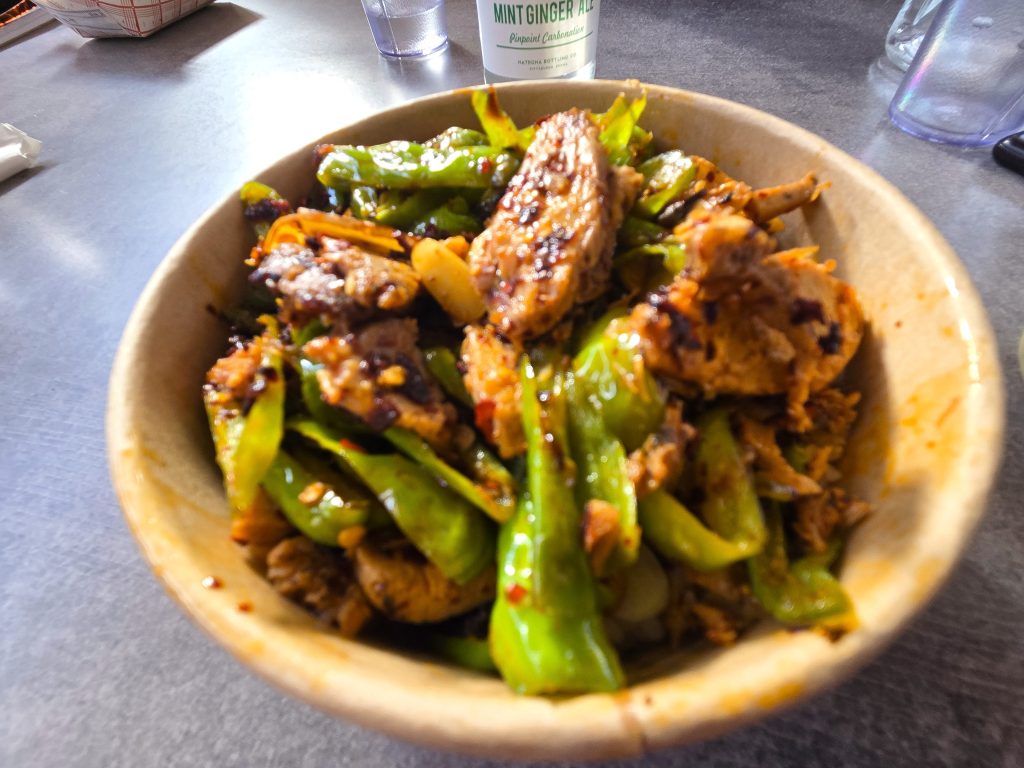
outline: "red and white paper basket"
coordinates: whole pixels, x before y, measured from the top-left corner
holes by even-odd
[[[84,37],[145,37],[183,17],[213,2],[215,0],[35,0],[36,4],[45,8],[58,20],[74,29]]]

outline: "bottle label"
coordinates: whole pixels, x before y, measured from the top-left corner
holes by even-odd
[[[477,0],[484,68],[503,77],[530,79],[560,77],[574,72],[595,60],[596,53],[600,0],[552,0],[537,2],[496,2],[492,0]]]

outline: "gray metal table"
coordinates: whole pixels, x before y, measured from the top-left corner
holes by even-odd
[[[144,283],[177,236],[212,203],[282,154],[346,122],[414,96],[481,81],[475,7],[467,0],[449,2],[451,49],[428,62],[394,64],[378,58],[356,0],[220,2],[147,40],[86,41],[56,25],[0,52],[0,117],[46,142],[42,167],[0,185],[0,383],[4,444],[0,469],[0,766],[483,765],[412,747],[327,717],[267,687],[201,634],[167,598],[144,564],[125,526],[108,480],[102,429],[107,377],[121,330]],[[887,653],[839,689],[755,727],[709,743],[654,756],[643,764],[721,766],[1022,765],[1024,759],[1024,517],[1020,514],[1024,488],[1024,385],[1018,372],[1016,342],[1024,324],[1024,179],[996,167],[985,151],[959,151],[917,141],[888,126],[884,109],[894,86],[872,66],[898,2],[871,0],[689,0],[684,3],[606,0],[602,15],[598,76],[640,78],[742,101],[807,127],[882,172],[931,217],[968,265],[996,325],[1009,391],[1008,455],[990,510],[956,574],[938,598]]]

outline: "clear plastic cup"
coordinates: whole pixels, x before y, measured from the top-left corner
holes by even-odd
[[[381,54],[391,57],[416,57],[428,55],[444,49],[448,45],[444,0],[362,0],[363,8],[377,47]]]
[[[886,37],[886,55],[895,66],[902,71],[906,71],[913,59],[919,46],[932,22],[941,0],[906,0],[892,23]]]
[[[968,146],[988,145],[1024,127],[1024,0],[944,0],[889,108],[890,117],[899,128],[913,135],[933,141]]]

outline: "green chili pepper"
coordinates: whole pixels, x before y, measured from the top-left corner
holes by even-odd
[[[777,505],[771,504],[766,511],[768,536],[763,552],[747,561],[753,594],[760,604],[779,622],[795,626],[820,625],[849,628],[856,621],[851,601],[839,582],[820,561],[813,557],[789,563],[781,514]]]
[[[245,208],[246,217],[252,221],[257,238],[262,239],[266,234],[273,220],[279,216],[291,212],[291,206],[276,190],[269,186],[255,181],[251,181],[244,184],[240,191],[240,198]]]
[[[295,346],[300,348],[305,344],[317,337],[328,333],[329,329],[319,318],[314,318],[300,328],[292,328],[291,333],[292,341]]]
[[[279,200],[283,199],[279,193],[273,188],[259,182],[251,181],[244,184],[240,191],[240,197],[244,205],[254,205],[264,200]]]
[[[845,542],[841,535],[837,535],[829,540],[824,551],[807,555],[800,559],[798,562],[824,569],[830,570],[842,554]]]
[[[659,242],[636,247],[616,256],[614,264],[619,277],[628,288],[647,293],[672,282],[674,278],[686,265],[686,251],[684,246],[669,236]]]
[[[749,556],[743,549],[712,532],[680,502],[662,488],[639,500],[639,517],[644,539],[662,555],[668,559],[682,562],[700,571],[716,570],[743,559]]]
[[[459,496],[438,484],[428,470],[397,454],[376,455],[365,453],[340,434],[311,420],[300,420],[290,424],[291,428],[333,454],[373,492],[391,515],[397,525],[416,547],[450,579],[461,584],[467,583],[494,561],[494,526]]]
[[[392,189],[404,189],[446,187],[486,188],[494,186],[504,187],[515,173],[520,161],[516,156],[499,148],[484,146],[474,146],[440,150],[404,141],[396,141],[376,146],[336,146],[324,157],[317,174],[318,180],[327,187],[346,186],[350,184]]]
[[[417,222],[425,218],[428,214],[446,201],[453,194],[451,190],[443,188],[429,188],[408,193],[396,190],[385,190],[378,193],[378,204],[373,216],[374,220],[383,225],[411,232]]]
[[[502,523],[511,516],[515,506],[514,487],[506,469],[501,477],[491,463],[484,482],[471,479],[448,464],[421,438],[413,432],[399,427],[391,427],[379,433],[400,451],[427,470],[457,494],[497,521]],[[369,434],[376,434],[360,420],[346,412],[323,401],[316,373],[321,366],[301,358],[299,365],[303,399],[306,408],[317,423],[329,427],[345,437],[360,439]],[[474,453],[470,456],[475,459],[478,467],[485,460]]]
[[[708,412],[698,422],[699,438],[695,462],[697,476],[704,489],[704,500],[701,510],[704,519],[710,528],[744,553],[745,557],[753,556],[762,550],[767,537],[764,519],[754,486],[753,479],[745,463],[731,430],[728,411],[720,408]]]
[[[352,215],[359,219],[368,220],[374,219],[376,214],[379,203],[379,196],[377,190],[368,186],[357,186],[352,189],[350,199],[350,208]]]
[[[627,215],[617,234],[617,240],[620,245],[628,249],[658,242],[669,235],[669,230],[659,225],[632,215]]]
[[[517,484],[513,475],[493,453],[479,443],[475,443],[460,453],[460,458],[475,483],[485,489],[490,496],[498,501],[499,506],[503,508],[509,507],[514,512],[517,489]]]
[[[633,158],[631,164],[635,165],[648,159],[653,155],[653,133],[644,129],[639,125],[634,125],[629,142],[629,146],[633,154]]]
[[[439,206],[431,210],[412,224],[411,231],[420,235],[450,235],[466,233],[474,234],[480,232],[483,226],[479,219],[470,214],[466,201],[461,197],[456,196]]]
[[[523,422],[527,438],[527,491],[521,494],[516,514],[500,531],[498,555],[498,588],[490,625],[491,656],[509,686],[520,694],[544,694],[615,690],[623,685],[623,676],[615,651],[608,642],[598,608],[595,584],[579,536],[580,518],[571,487],[571,465],[566,448],[566,406],[562,372],[544,371],[540,383],[531,363],[524,358],[521,375]],[[538,399],[538,389],[543,388],[543,407]]]
[[[465,668],[486,673],[498,671],[491,657],[487,640],[473,637],[459,637],[437,633],[431,633],[428,637],[427,643],[429,648],[445,659]]]
[[[690,185],[696,176],[697,168],[692,159],[679,150],[672,150],[653,157],[640,165],[637,169],[644,176],[645,184],[632,210],[633,215],[646,219],[653,219],[671,202],[678,198]]]
[[[488,143],[486,135],[478,131],[454,126],[447,129],[437,136],[424,142],[425,147],[445,151],[450,149],[471,146],[482,146]]]
[[[628,473],[627,454],[621,442],[610,433],[602,417],[602,403],[569,375],[566,379],[567,397],[572,406],[569,413],[569,432],[572,455],[577,464],[576,500],[581,509],[592,498],[614,505],[619,513],[619,538],[605,566],[605,573],[610,573],[632,564],[636,559],[641,537],[637,521],[637,501],[634,487]]]
[[[437,455],[435,451],[418,435],[406,429],[392,427],[382,432],[383,436],[404,454],[446,484],[451,490],[496,521],[500,523],[507,521],[513,513],[515,502],[514,496],[503,494],[493,496],[466,476],[452,467]]]
[[[607,150],[610,164],[623,165],[632,163],[638,154],[650,141],[652,137],[650,133],[638,128],[638,121],[646,106],[646,93],[630,102],[620,93],[606,113],[596,116],[600,132],[600,140]]]
[[[474,91],[471,96],[471,104],[485,132],[489,144],[496,147],[514,149],[524,152],[532,141],[536,130],[532,125],[521,130],[517,128],[513,120],[500,106],[495,89],[491,87]]]
[[[606,315],[595,323],[586,333],[573,362],[574,377],[587,394],[600,401],[603,420],[610,433],[621,440],[627,451],[638,448],[647,436],[658,429],[664,417],[665,399],[654,378],[643,366],[637,338],[623,328],[618,319],[623,311],[616,311]]]
[[[442,388],[449,396],[466,406],[470,408],[475,407],[471,396],[466,388],[462,374],[458,369],[455,353],[451,349],[444,347],[434,347],[424,351],[424,355],[426,366]]]
[[[299,497],[303,491],[319,480],[293,457],[283,451],[279,451],[262,481],[263,488],[289,521],[304,535],[318,543],[338,547],[338,534],[344,529],[367,523],[372,505],[378,504],[375,499],[340,477],[334,477],[316,502],[311,504],[303,502]]]
[[[661,265],[669,276],[669,280],[685,267],[687,259],[685,246],[670,237],[659,242],[638,246],[619,255],[616,259],[616,263],[620,264],[640,257],[649,258],[654,257],[655,262],[660,261]]]
[[[246,510],[254,500],[261,480],[273,461],[283,434],[285,387],[283,375],[282,357],[276,346],[277,324],[272,318],[264,317],[267,329],[262,340],[262,356],[249,391],[258,393],[247,412],[241,403],[233,403],[227,408],[217,402],[210,392],[204,399],[216,451],[216,459],[222,471],[229,503],[235,512]]]

